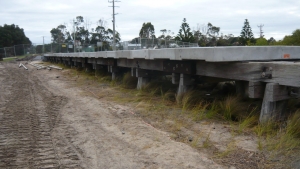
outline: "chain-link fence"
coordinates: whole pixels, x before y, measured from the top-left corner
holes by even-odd
[[[21,45],[16,45],[12,47],[8,47],[0,48],[0,57],[4,58],[7,57],[11,57],[24,55],[29,54],[36,54],[37,52],[38,46],[42,46],[41,45],[29,44],[19,44]]]
[[[198,44],[196,43],[183,42],[179,41],[172,40],[156,39],[151,39],[137,38],[131,41],[125,41],[120,43],[119,45],[120,45],[119,49],[122,50],[130,50],[149,49],[154,49],[171,48],[176,48],[185,47],[183,48],[190,47],[198,47]]]
[[[99,42],[96,44],[85,44],[75,45],[75,46],[71,43],[61,43],[39,44],[23,44],[17,45],[10,47],[0,48],[0,58],[10,57],[31,54],[55,53],[62,53],[85,52],[89,52],[108,51],[112,51],[112,44],[109,42]],[[151,49],[174,48],[198,47],[198,43],[194,43],[182,42],[173,40],[155,39],[149,39],[137,38],[130,41],[124,41],[116,44],[116,50],[130,50]]]

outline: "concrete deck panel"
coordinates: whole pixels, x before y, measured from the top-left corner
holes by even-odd
[[[300,46],[267,46],[263,47],[253,46],[240,46],[238,47],[207,47],[185,48],[159,49],[150,49],[125,51],[113,51],[93,52],[71,53],[61,53],[45,54],[45,56],[72,57],[104,58],[112,58],[116,59],[120,58],[135,59],[143,59],[150,60],[159,59],[182,60],[203,60],[209,62],[223,62],[246,61],[257,61],[280,60],[300,60]]]

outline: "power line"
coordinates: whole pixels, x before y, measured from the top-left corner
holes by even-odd
[[[113,50],[117,49],[116,48],[115,45],[116,47],[115,42],[115,15],[118,15],[116,14],[115,13],[115,7],[119,7],[120,6],[115,6],[115,2],[121,2],[119,1],[114,0],[110,1],[108,0],[109,3],[112,3],[113,6],[108,6],[113,8],[113,22],[112,20],[113,24]]]

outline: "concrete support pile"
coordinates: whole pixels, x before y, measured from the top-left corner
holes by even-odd
[[[136,77],[138,78],[137,89],[139,90],[141,89],[150,82],[150,72],[151,71],[137,68],[135,69],[136,73]]]
[[[181,95],[185,93],[191,88],[192,82],[191,75],[186,74],[182,74],[181,72],[180,76],[179,85],[177,93],[177,95]]]

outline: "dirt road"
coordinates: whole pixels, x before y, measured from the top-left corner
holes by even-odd
[[[81,94],[85,91],[77,87],[71,87],[66,83],[69,83],[58,70],[37,70],[28,65],[29,71],[18,67],[18,63],[0,63],[0,168],[85,168],[89,169],[108,168],[156,168],[227,168],[217,164],[206,156],[206,154],[198,152],[186,144],[172,140],[167,133],[154,128],[146,123],[138,117],[134,115],[134,110],[128,107]]]

